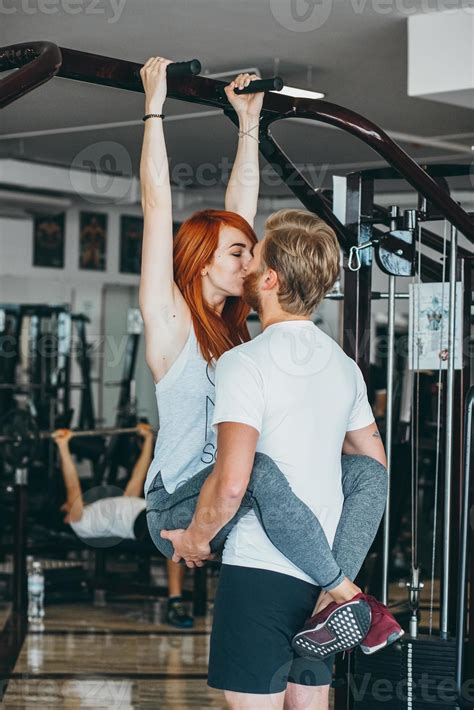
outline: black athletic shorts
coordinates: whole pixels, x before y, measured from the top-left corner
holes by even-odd
[[[149,546],[154,548],[148,528],[146,516],[146,511],[144,508],[139,514],[136,518],[134,524],[133,529],[136,540],[144,545]]]
[[[320,589],[313,585],[288,575],[265,570],[223,564],[221,569],[215,601],[210,650],[208,685],[213,688],[244,693],[261,694],[271,694],[285,691],[288,682],[309,686],[322,686],[331,684],[332,677],[333,657],[323,661],[295,656],[291,646],[292,636],[299,631],[313,611]]]

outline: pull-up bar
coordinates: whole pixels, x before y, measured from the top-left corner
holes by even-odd
[[[269,125],[281,119],[300,117],[332,125],[362,140],[381,156],[422,195],[440,210],[447,219],[469,239],[474,242],[474,223],[471,217],[403,150],[379,127],[366,118],[346,108],[325,101],[268,93],[264,101],[261,129],[262,138],[261,151],[271,162],[282,165],[287,171],[290,165],[300,177],[302,186],[288,185],[308,208],[327,220],[336,231],[342,244],[346,249],[354,244],[354,237],[334,215],[331,210],[274,142],[268,131]],[[144,92],[138,72],[142,65],[127,61],[60,47],[50,42],[30,42],[0,48],[0,71],[19,69],[0,81],[0,108],[4,107],[55,76],[139,92]],[[169,75],[168,97],[223,109],[229,115],[230,107],[223,90],[224,82],[187,73],[183,76]]]

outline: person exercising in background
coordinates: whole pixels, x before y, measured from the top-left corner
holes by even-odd
[[[70,525],[75,534],[84,541],[100,538],[112,538],[137,540],[144,544],[152,544],[146,520],[146,502],[143,496],[144,481],[153,456],[154,434],[149,424],[138,423],[137,432],[142,441],[141,451],[122,496],[105,497],[88,504],[84,500],[77,469],[69,448],[69,442],[75,433],[69,429],[58,429],[52,433],[52,437],[58,448],[60,459],[62,475],[66,490],[66,500],[60,509],[65,513],[64,522]],[[182,628],[192,627],[193,623],[182,602],[182,587],[185,568],[167,559],[168,589],[169,594],[166,613],[166,623]]]

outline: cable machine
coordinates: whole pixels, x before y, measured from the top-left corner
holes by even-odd
[[[474,567],[468,555],[470,479],[473,392],[470,386],[470,365],[468,348],[459,348],[459,340],[465,343],[470,339],[473,253],[458,246],[459,233],[474,243],[474,220],[450,197],[447,177],[469,173],[469,166],[433,166],[423,169],[373,122],[346,108],[320,100],[302,99],[267,92],[260,122],[260,151],[305,207],[326,221],[335,231],[345,255],[344,312],[344,350],[357,361],[367,381],[369,374],[373,259],[388,277],[388,326],[386,445],[390,470],[394,464],[394,439],[393,404],[396,279],[412,279],[410,298],[412,331],[420,321],[420,309],[414,306],[423,296],[422,286],[429,282],[441,285],[442,297],[432,314],[432,322],[442,322],[448,345],[440,349],[437,366],[439,387],[435,476],[435,530],[442,512],[442,568],[440,633],[421,637],[418,633],[418,609],[421,584],[418,559],[419,429],[419,378],[422,356],[419,334],[411,340],[411,361],[410,412],[412,549],[409,594],[411,610],[410,633],[396,645],[370,658],[357,654],[337,672],[336,709],[350,708],[420,708],[453,708],[470,707],[463,692],[463,678],[467,678],[474,659],[465,656],[466,642],[474,643]],[[0,48],[0,71],[15,70],[0,81],[0,109],[56,76],[143,93],[140,64],[59,47],[50,42],[30,42]],[[274,122],[293,118],[303,118],[335,126],[363,141],[389,163],[386,169],[352,173],[335,179],[332,203],[325,191],[315,190],[283,151],[269,131]],[[199,76],[200,62],[194,60],[168,66],[168,97],[221,109],[236,124],[237,118],[226,98],[223,82]],[[375,201],[375,181],[402,178],[418,193],[418,208],[401,212],[397,206],[382,208]],[[390,548],[390,499],[384,522],[380,588],[383,601],[387,601]],[[276,91],[284,85],[278,77],[253,83],[243,91]],[[425,223],[436,219],[445,221],[444,238],[426,228]],[[426,253],[426,247],[443,255],[441,264]],[[381,688],[379,681],[391,683],[392,697],[387,685]]]

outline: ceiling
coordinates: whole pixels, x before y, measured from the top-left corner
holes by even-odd
[[[445,141],[448,145],[443,148],[418,144],[414,138],[401,144],[419,162],[472,162],[469,152],[474,142],[473,111],[407,96],[407,15],[436,8],[473,7],[473,0],[388,0],[154,0],[43,0],[43,4],[30,0],[5,3],[0,28],[2,46],[32,40],[50,40],[61,46],[143,63],[151,55],[165,56],[178,61],[197,57],[210,73],[257,66],[265,77],[274,74],[274,59],[279,58],[279,72],[288,84],[308,87],[308,66],[312,67],[312,88],[325,92],[328,100],[362,113],[389,131]],[[143,95],[63,79],[55,78],[4,109],[0,115],[0,156],[12,156],[67,165],[76,164],[86,152],[100,167],[107,142],[107,155],[115,155],[117,167],[123,172],[138,174],[142,133]],[[221,188],[220,167],[232,160],[236,142],[235,128],[223,115],[167,122],[166,137],[175,181],[202,185]],[[367,146],[336,130],[288,121],[274,126],[272,132],[295,162],[307,164],[315,185],[328,184],[331,174],[384,163]],[[197,106],[170,100],[164,110],[168,116],[208,111]],[[269,174],[262,187],[263,194],[277,194],[281,190]],[[88,126],[136,120],[136,125],[87,129]],[[290,14],[291,5],[301,14],[308,10],[308,20],[296,22]],[[83,127],[75,132],[56,133],[57,129]],[[34,136],[27,135],[37,131],[53,132]],[[176,167],[185,164],[191,167],[183,170]]]

